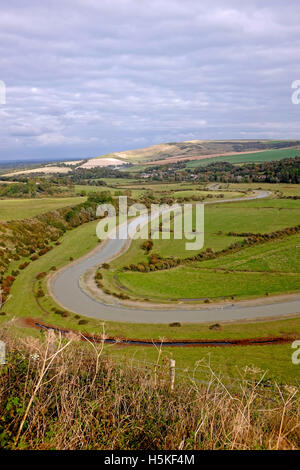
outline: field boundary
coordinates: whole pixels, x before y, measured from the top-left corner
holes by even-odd
[[[246,346],[259,346],[274,345],[290,343],[300,338],[300,335],[285,335],[277,337],[275,336],[252,338],[240,339],[232,339],[228,340],[224,339],[183,340],[177,339],[164,339],[156,340],[129,338],[97,335],[83,332],[79,332],[68,328],[58,327],[55,326],[36,319],[28,318],[24,318],[23,322],[25,326],[41,330],[52,330],[63,335],[71,334],[80,335],[80,339],[84,341],[91,341],[99,343],[112,344],[116,344],[126,346],[142,346],[171,347],[223,347]]]

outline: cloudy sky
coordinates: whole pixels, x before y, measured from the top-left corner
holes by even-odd
[[[296,0],[249,0],[245,2],[230,0],[41,0],[11,0],[0,4],[0,79],[6,84],[6,104],[0,104],[0,159],[28,159],[39,158],[52,159],[88,157],[165,142],[199,139],[266,138],[300,138],[300,107],[291,103],[291,83],[300,78],[300,2]]]

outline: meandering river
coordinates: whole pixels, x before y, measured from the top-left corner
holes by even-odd
[[[156,323],[187,322],[191,323],[206,322],[249,320],[287,315],[300,314],[300,296],[292,296],[276,302],[270,298],[269,303],[259,301],[237,302],[233,304],[193,306],[173,305],[154,308],[144,307],[138,308],[121,305],[116,302],[115,305],[108,305],[88,295],[80,286],[80,278],[90,269],[100,265],[118,254],[126,244],[126,239],[111,239],[87,256],[80,259],[61,270],[57,274],[50,282],[52,294],[61,305],[68,310],[78,313],[84,316],[110,321],[115,321],[141,323]],[[210,204],[253,200],[267,197],[270,193],[262,191],[250,197],[212,201],[205,203]],[[141,216],[128,222],[133,230],[145,222],[145,216]]]

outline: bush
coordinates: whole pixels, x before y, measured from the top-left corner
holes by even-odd
[[[42,288],[39,288],[37,292],[36,297],[40,298],[41,297],[45,296],[45,294]]]
[[[147,253],[152,250],[153,246],[153,241],[151,240],[147,240],[149,241],[145,241],[142,245],[142,249],[146,251]]]
[[[19,269],[22,270],[26,268],[30,263],[29,262],[26,262],[22,263],[20,266],[19,264]]]
[[[41,272],[36,275],[36,279],[37,279],[39,280],[44,278],[45,276],[46,278],[47,273],[45,272]]]

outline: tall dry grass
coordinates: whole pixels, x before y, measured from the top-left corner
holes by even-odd
[[[32,337],[22,339],[14,337],[10,327],[2,328],[0,336],[7,344],[7,364],[0,367],[0,449],[100,449],[162,450],[227,449],[298,449],[300,445],[300,405],[298,391],[293,387],[265,383],[263,373],[253,370],[244,371],[239,383],[225,384],[210,368],[207,383],[198,384],[194,379],[177,378],[174,391],[170,390],[168,367],[159,361],[152,367],[135,368],[130,361],[119,366],[103,353],[103,344],[83,343],[75,337],[62,338],[49,331],[42,341]]]

